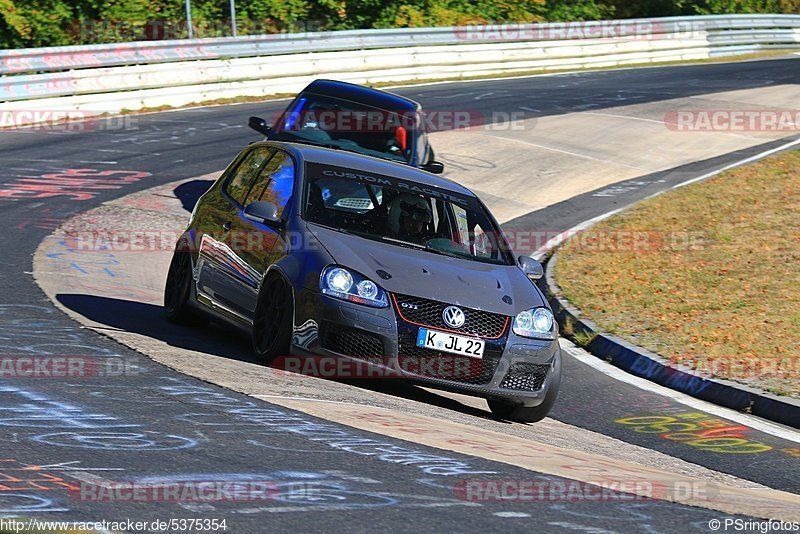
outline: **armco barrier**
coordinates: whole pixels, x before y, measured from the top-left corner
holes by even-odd
[[[761,50],[800,48],[800,15],[734,15],[572,23],[524,24],[283,34],[230,38],[162,41],[0,51],[0,111],[59,109],[106,113],[168,105],[177,106],[214,99],[294,92],[316,77],[331,77],[360,83],[450,78],[542,70],[558,70],[696,59],[749,53]]]

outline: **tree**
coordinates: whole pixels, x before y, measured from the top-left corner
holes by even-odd
[[[0,43],[6,48],[36,47],[73,44],[63,22],[73,20],[73,8],[65,0],[0,0],[0,13],[2,17],[0,25]]]

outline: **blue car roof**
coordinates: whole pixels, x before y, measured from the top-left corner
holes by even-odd
[[[362,103],[375,108],[393,111],[413,111],[421,107],[415,101],[387,92],[339,81],[319,79],[308,85],[301,93],[313,93]]]

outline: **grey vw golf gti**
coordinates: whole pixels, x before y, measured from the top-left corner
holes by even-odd
[[[254,350],[266,363],[291,358],[322,358],[386,370],[418,383],[486,398],[493,413],[500,418],[529,422],[543,419],[556,401],[562,365],[557,326],[546,301],[532,280],[542,276],[541,264],[525,256],[516,260],[492,215],[471,191],[449,180],[409,166],[337,150],[267,140],[247,147],[199,200],[172,257],[165,292],[166,318],[184,323],[211,318],[244,328],[251,336]]]

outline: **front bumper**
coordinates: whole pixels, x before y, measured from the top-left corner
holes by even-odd
[[[370,377],[385,377],[400,378],[431,387],[487,398],[509,401],[527,406],[537,406],[543,401],[550,386],[553,369],[561,355],[558,341],[539,341],[515,336],[508,324],[498,339],[481,338],[485,344],[484,357],[477,358],[447,354],[416,347],[415,342],[419,325],[408,322],[393,304],[381,309],[353,304],[306,289],[300,289],[296,296],[295,323],[291,347],[292,355],[342,358],[374,368],[392,371],[387,373],[370,373]],[[429,329],[441,329],[430,324]]]

